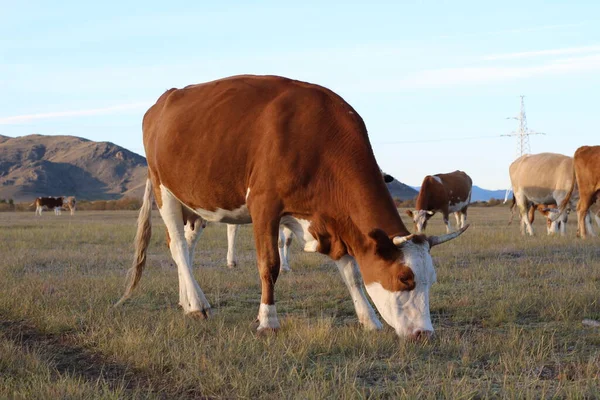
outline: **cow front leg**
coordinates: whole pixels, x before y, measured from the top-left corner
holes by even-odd
[[[451,225],[449,219],[449,214],[446,210],[446,212],[443,212],[443,221],[446,227],[447,234],[451,232]]]
[[[594,228],[592,222],[592,215],[591,211],[587,211],[585,219],[586,229],[590,236],[597,236]]]
[[[368,330],[377,330],[382,329],[382,325],[377,317],[373,308],[367,299],[363,289],[363,282],[357,265],[353,257],[346,255],[335,262],[342,277],[350,293],[359,322]]]
[[[587,228],[585,219],[588,213],[590,207],[592,203],[590,195],[586,193],[580,192],[580,198],[577,205],[578,226],[579,236],[583,239],[585,239],[587,235]]]
[[[272,332],[276,332],[280,327],[275,306],[274,287],[280,271],[280,258],[278,250],[279,228],[279,212],[274,210],[264,209],[265,203],[254,200],[250,205],[251,215],[252,215],[259,274],[261,282],[261,303],[259,308],[258,317],[259,325],[257,329],[257,334],[262,334]],[[259,211],[252,208],[253,203],[258,206],[254,208],[262,207]]]
[[[227,224],[227,237],[228,241],[227,260],[227,264],[228,268],[233,268],[237,266],[237,259],[235,253],[235,246],[236,238],[239,227],[239,225]]]
[[[291,271],[289,263],[289,255],[290,247],[292,242],[293,232],[288,228],[284,226],[280,226],[279,235],[279,240],[278,242],[281,265],[280,270],[287,272]]]
[[[210,305],[194,277],[192,271],[190,260],[190,255],[184,225],[183,211],[182,206],[176,198],[165,189],[161,187],[162,206],[159,210],[168,232],[169,241],[168,242],[172,257],[177,266],[180,286],[180,302],[186,314],[196,317],[205,318],[209,316],[210,312]]]
[[[461,212],[459,211],[455,212],[454,214],[456,222],[456,225],[457,229],[461,227]]]

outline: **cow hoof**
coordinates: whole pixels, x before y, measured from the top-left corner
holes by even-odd
[[[262,329],[260,326],[257,330],[257,336],[264,337],[269,337],[274,336],[278,333],[279,329],[280,328],[263,327]]]
[[[280,271],[281,272],[291,272],[291,268],[288,266],[281,266]]]
[[[186,313],[186,317],[187,316],[193,319],[204,320],[209,318],[211,314],[211,313],[210,309],[204,309],[202,310],[197,310]]]
[[[237,263],[235,262],[231,262],[233,263],[228,263],[227,266],[229,269],[233,269],[233,268],[237,267]]]

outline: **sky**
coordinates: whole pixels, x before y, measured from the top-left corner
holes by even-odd
[[[0,1],[0,135],[15,137],[34,133],[48,135],[74,135],[97,141],[109,141],[143,155],[141,124],[143,114],[165,90],[239,74],[273,74],[316,83],[335,91],[354,107],[365,120],[375,155],[382,169],[403,182],[417,187],[427,174],[464,170],[472,177],[474,184],[491,190],[509,187],[508,166],[517,156],[517,138],[504,136],[516,130],[520,103],[520,95],[524,95],[529,129],[543,134],[530,137],[531,153],[553,152],[571,155],[581,145],[600,143],[600,1],[360,1],[222,1],[100,1]]]

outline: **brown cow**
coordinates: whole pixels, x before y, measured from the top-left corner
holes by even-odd
[[[416,211],[407,210],[406,214],[410,216],[414,221],[415,227],[418,232],[423,232],[427,225],[428,220],[438,211],[443,214],[443,219],[447,232],[451,231],[449,219],[449,213],[455,213],[457,228],[461,228],[465,226],[467,214],[467,209],[470,202],[472,186],[472,180],[464,171],[455,171],[451,173],[431,175],[426,176],[423,181],[416,202]]]
[[[578,230],[580,238],[586,238],[587,232],[585,220],[591,205],[600,199],[600,146],[582,146],[575,151],[574,158],[574,166],[579,194],[579,200],[577,205],[578,221]],[[591,229],[590,234],[595,235]]]
[[[170,251],[179,271],[180,301],[185,313],[201,317],[210,316],[210,305],[191,271],[191,255],[201,229],[190,230],[184,227],[199,219],[234,224],[252,223],[262,287],[258,332],[278,330],[279,326],[275,305],[274,288],[279,273],[278,234],[280,223],[288,227],[302,244],[329,256],[335,261],[350,291],[359,320],[369,329],[380,329],[381,325],[364,294],[360,282],[361,274],[369,294],[385,321],[395,329],[398,335],[416,338],[428,337],[433,330],[429,309],[429,290],[436,277],[429,251],[431,247],[457,237],[466,229],[438,237],[410,234],[402,222],[379,171],[363,120],[355,110],[338,95],[321,86],[274,76],[237,76],[165,92],[143,117],[143,136],[149,171],[136,236],[136,250],[128,287],[121,301],[129,297],[141,277],[151,233],[151,205],[154,197],[171,238]]]

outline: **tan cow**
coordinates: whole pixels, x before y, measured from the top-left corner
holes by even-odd
[[[449,214],[454,212],[458,229],[465,226],[467,215],[467,209],[471,199],[472,181],[470,177],[463,171],[454,171],[454,172],[443,174],[429,175],[424,178],[416,202],[416,211],[407,210],[406,214],[413,219],[417,232],[423,232],[427,225],[428,220],[438,211],[442,213],[447,232],[451,231],[449,219]]]
[[[585,221],[590,208],[600,197],[600,146],[582,146],[575,151],[574,158],[574,164],[575,172],[579,194],[579,200],[577,205],[578,221],[578,230],[580,238],[586,238],[587,232]],[[592,230],[590,234],[595,235]]]
[[[561,204],[565,201],[569,202],[569,199],[575,199],[577,195],[574,188],[575,179],[573,171],[573,158],[564,155],[553,153],[541,153],[539,154],[521,156],[510,165],[509,170],[514,196],[521,215],[521,233],[525,235],[525,230],[530,235],[534,234],[533,228],[528,217],[528,209],[531,204]],[[557,212],[551,215],[552,222],[563,217]],[[566,232],[566,228],[564,224],[560,231],[563,236]],[[575,207],[575,203],[571,202],[569,207]]]
[[[348,287],[360,322],[368,329],[380,329],[381,324],[365,296],[360,281],[361,275],[368,292],[384,320],[394,328],[398,335],[416,338],[428,337],[433,330],[429,308],[429,288],[436,278],[429,248],[459,236],[465,229],[439,237],[410,234],[402,222],[379,171],[363,120],[356,111],[338,95],[321,86],[274,76],[237,76],[165,92],[143,117],[143,135],[149,173],[138,222],[135,257],[128,287],[121,301],[129,297],[141,277],[151,233],[151,203],[155,200],[171,238],[170,251],[179,271],[180,301],[185,313],[201,317],[210,316],[210,305],[191,271],[191,257],[201,229],[192,230],[184,228],[199,219],[235,224],[253,223],[253,227],[262,291],[261,302],[258,312],[258,333],[276,330],[280,327],[275,306],[274,288],[279,273],[278,234],[280,223],[289,228],[303,245],[309,244],[317,251],[330,256],[334,260]]]

